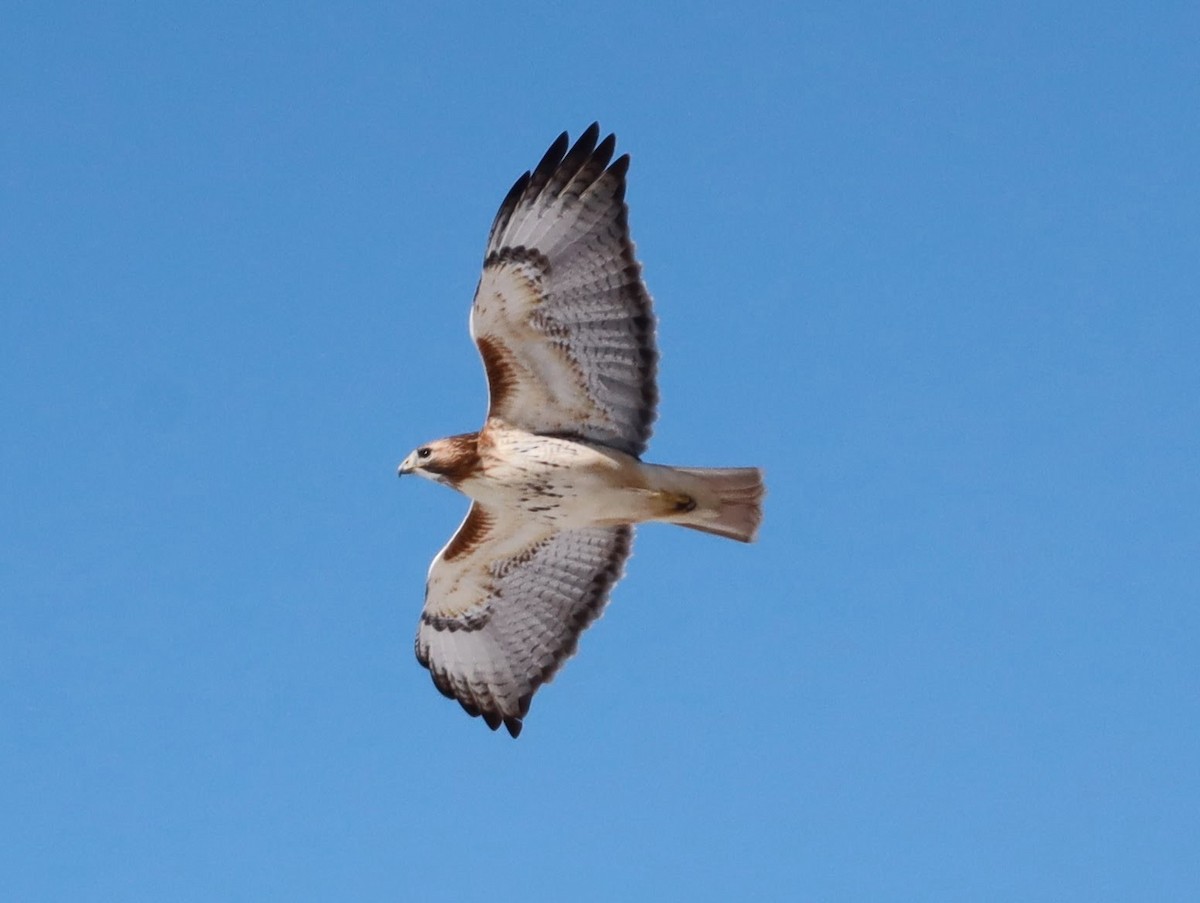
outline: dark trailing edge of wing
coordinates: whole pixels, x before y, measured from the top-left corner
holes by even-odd
[[[628,286],[637,296],[642,312],[631,321],[636,328],[641,353],[641,364],[649,378],[645,382],[642,399],[643,404],[638,446],[633,451],[638,458],[644,450],[651,434],[659,398],[655,376],[659,355],[653,347],[654,320],[651,310],[650,300],[641,277],[641,266],[636,258],[632,243],[627,238],[622,247],[622,258]],[[618,226],[622,234],[628,237],[628,209],[625,203],[626,177],[630,162],[629,154],[623,154],[608,169],[618,177],[618,186],[615,197],[619,204]]]

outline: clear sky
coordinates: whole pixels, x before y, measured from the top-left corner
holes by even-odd
[[[1196,3],[797,4],[16,3],[0,11],[0,866],[5,900],[49,900],[1186,900],[1200,888],[1200,20]],[[564,128],[574,135],[596,118],[631,156],[631,225],[660,320],[662,406],[649,459],[684,464],[762,464],[771,490],[761,542],[749,547],[674,528],[642,528],[626,578],[557,680],[538,695],[519,741],[491,732],[437,693],[411,652],[427,564],[464,514],[464,499],[432,483],[396,481],[395,464],[419,442],[480,425],[484,377],[465,325],[488,225],[508,187]]]

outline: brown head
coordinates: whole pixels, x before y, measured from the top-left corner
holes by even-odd
[[[398,475],[415,474],[457,489],[464,480],[478,472],[480,465],[477,445],[478,433],[468,433],[437,440],[421,446],[408,455],[398,468]]]

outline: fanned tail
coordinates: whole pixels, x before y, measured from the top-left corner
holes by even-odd
[[[670,521],[686,527],[747,543],[755,541],[762,518],[762,502],[765,492],[762,471],[758,468],[697,468],[671,467],[672,471],[687,478],[694,486],[695,508],[671,517]]]

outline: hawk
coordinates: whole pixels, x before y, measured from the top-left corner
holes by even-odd
[[[612,160],[616,136],[599,141],[599,124],[592,124],[571,147],[564,131],[534,168],[514,183],[493,221],[470,316],[470,332],[482,357],[490,398],[483,429],[418,446],[399,466],[399,475],[416,474],[463,492],[472,502],[464,521],[430,566],[415,645],[416,659],[428,670],[437,689],[496,731],[502,723],[513,738],[519,735],[533,695],[575,651],[580,634],[601,613],[631,551],[634,524],[650,521],[671,523],[744,542],[752,542],[759,527],[764,486],[760,469],[671,467],[642,462],[657,406],[655,320],[628,229],[625,192],[629,155]]]

